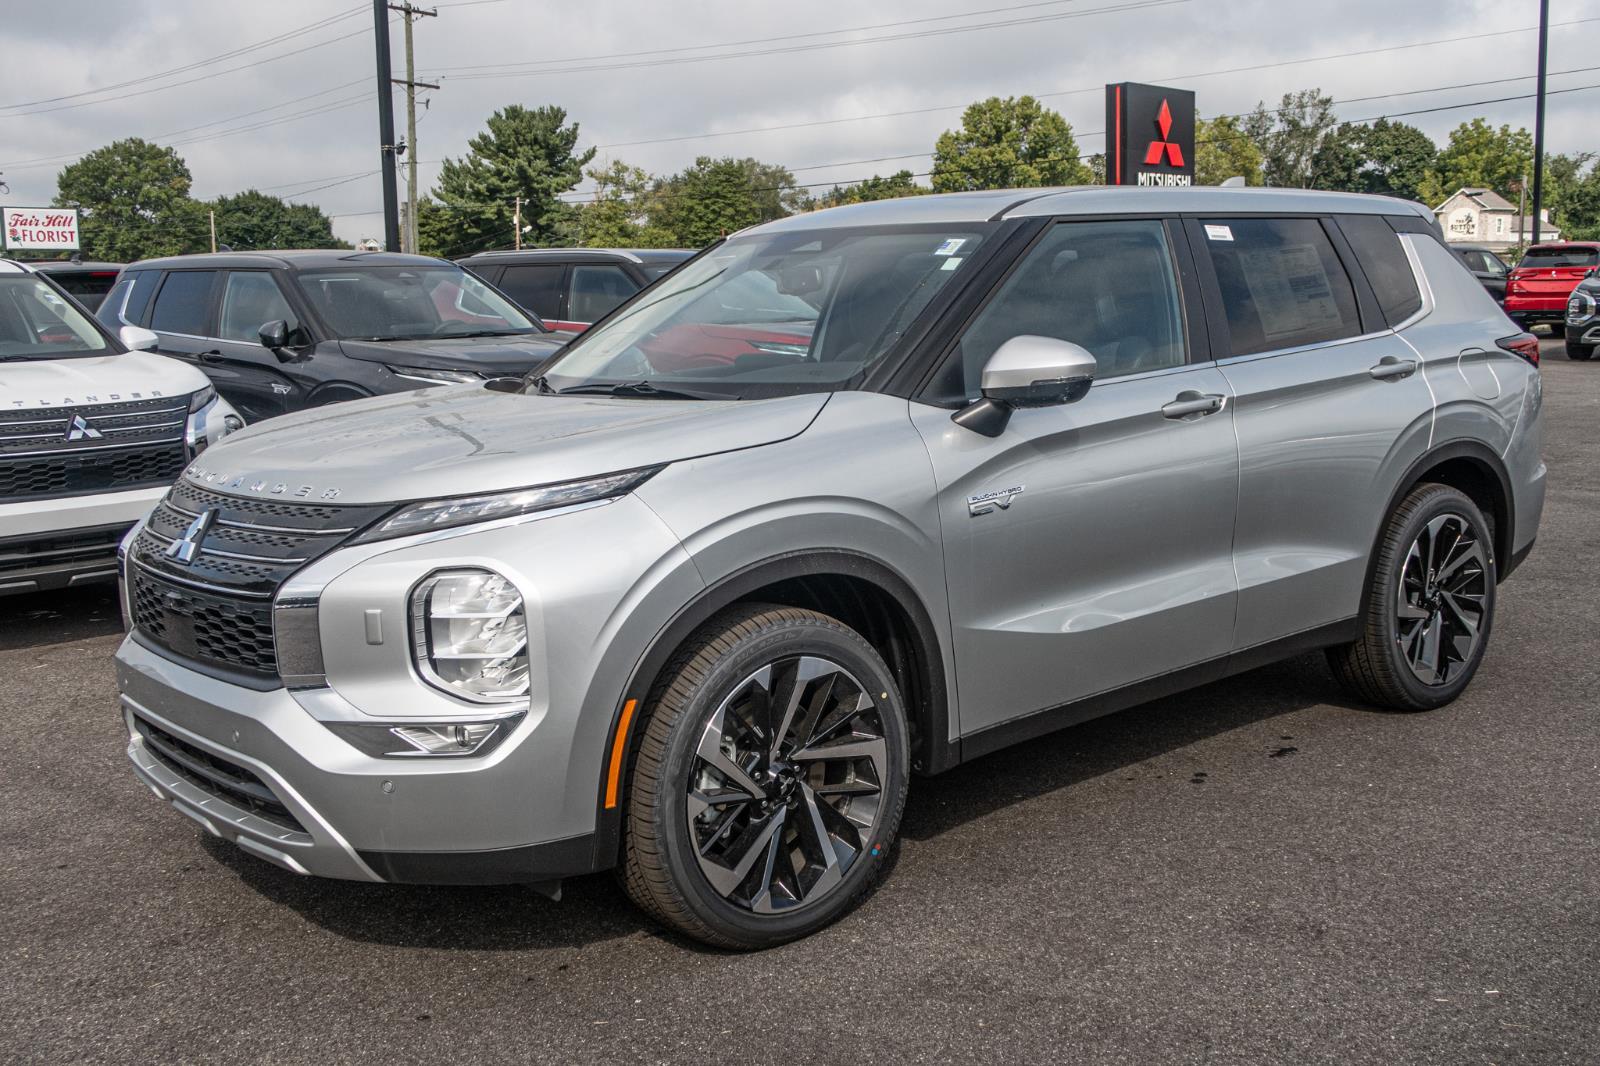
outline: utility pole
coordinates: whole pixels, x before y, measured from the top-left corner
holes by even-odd
[[[379,123],[380,153],[384,209],[384,246],[386,251],[397,251],[399,246],[399,232],[395,164],[396,148],[394,134],[387,0],[373,0]]]
[[[514,246],[516,250],[521,250],[521,234],[522,230],[521,219],[521,198],[519,194],[514,201],[514,218],[513,222],[514,230]]]
[[[1544,126],[1546,93],[1548,19],[1549,0],[1540,0],[1540,17],[1538,35],[1538,51],[1533,179],[1533,189],[1532,244],[1538,244],[1541,238],[1543,187]]]
[[[408,2],[387,5],[390,9],[402,13],[404,20],[404,40],[406,71],[406,78],[393,83],[405,85],[407,105],[407,139],[405,145],[407,164],[407,206],[402,249],[412,253],[418,252],[417,211],[417,168],[418,164],[416,110],[416,91],[418,87],[438,90],[438,84],[420,83],[415,80],[415,71],[413,45],[413,22],[419,17],[437,17],[437,11],[414,7]]]
[[[215,216],[215,211],[212,209],[208,211],[210,224],[210,251],[214,254],[217,250],[217,246]]]

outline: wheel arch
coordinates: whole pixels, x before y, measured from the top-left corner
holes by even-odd
[[[723,609],[742,603],[763,603],[812,609],[836,618],[860,633],[882,656],[899,683],[907,707],[913,772],[935,774],[954,765],[956,748],[948,741],[950,712],[943,651],[933,619],[910,583],[891,567],[872,557],[845,550],[790,552],[754,563],[708,586],[658,633],[635,667],[615,709],[605,748],[607,755],[597,783],[596,869],[614,865],[618,859],[622,820],[627,804],[627,784],[636,755],[650,692],[674,652],[694,631]],[[608,785],[614,802],[608,806]]]
[[[1492,522],[1497,583],[1504,580],[1514,567],[1515,521],[1514,499],[1510,478],[1500,457],[1484,444],[1473,440],[1457,440],[1443,443],[1431,449],[1412,463],[1398,481],[1388,500],[1372,538],[1368,557],[1365,587],[1370,582],[1384,528],[1395,508],[1418,484],[1429,482],[1447,485],[1465,493]]]
[[[356,399],[369,398],[375,394],[355,383],[340,380],[320,384],[309,392],[304,406],[310,407]]]

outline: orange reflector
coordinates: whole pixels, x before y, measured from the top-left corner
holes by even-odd
[[[637,701],[629,698],[624,704],[613,745],[608,774],[604,805],[607,810],[617,807],[620,777],[631,719],[635,710]]]

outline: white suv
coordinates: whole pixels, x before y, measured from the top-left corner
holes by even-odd
[[[104,330],[79,304],[47,278],[14,261],[0,260],[0,595],[60,588],[116,577],[116,549],[125,532],[154,506],[190,460],[208,445],[243,425],[235,410],[219,397],[200,370],[142,350],[158,340],[150,331],[128,326],[119,338]]]

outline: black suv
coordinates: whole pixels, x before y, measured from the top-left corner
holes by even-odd
[[[1497,253],[1485,246],[1472,244],[1450,244],[1448,246],[1457,259],[1463,263],[1490,295],[1503,305],[1506,294],[1507,278],[1510,269]]]
[[[315,250],[202,254],[147,260],[127,266],[97,315],[111,329],[134,324],[157,332],[160,352],[200,366],[224,396],[252,422],[283,413],[347,399],[525,373],[550,358],[571,336],[551,331],[484,282],[451,262],[427,257],[377,252]]]
[[[619,249],[547,249],[483,252],[459,260],[461,265],[496,287],[553,328],[581,332],[633,295],[695,254],[691,250],[673,249],[629,250]]]
[[[97,309],[105,296],[113,287],[123,266],[117,263],[77,260],[28,260],[23,263],[29,269],[37,273],[44,274],[91,312]]]

